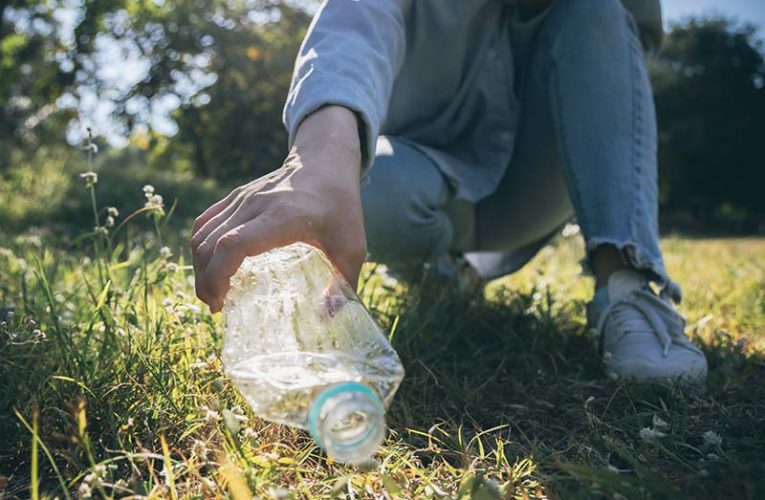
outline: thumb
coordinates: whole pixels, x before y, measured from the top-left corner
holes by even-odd
[[[357,290],[360,271],[363,264],[366,258],[367,248],[363,231],[360,237],[348,238],[341,241],[331,240],[322,245],[328,257],[337,269],[353,289]]]

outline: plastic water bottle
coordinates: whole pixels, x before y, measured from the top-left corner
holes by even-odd
[[[405,374],[399,358],[354,291],[321,251],[305,243],[296,243],[245,260],[231,280],[231,288],[226,297],[224,307],[225,334],[222,354],[226,372],[257,415],[264,419],[305,429],[328,454],[341,462],[358,463],[368,459],[383,441],[386,430],[384,414]]]

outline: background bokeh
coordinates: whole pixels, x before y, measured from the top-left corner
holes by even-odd
[[[285,134],[280,119],[295,54],[317,2],[310,0],[103,0],[96,2],[78,0],[12,1],[0,4],[0,226],[12,230],[37,224],[52,230],[90,224],[87,201],[72,195],[77,173],[84,170],[81,143],[89,126],[101,151],[96,157],[99,174],[117,182],[101,183],[112,199],[129,196],[148,178],[161,185],[177,205],[183,221],[232,186],[278,167],[285,153]],[[739,0],[724,3],[666,0],[667,34],[662,51],[650,63],[659,117],[662,220],[663,229],[708,234],[749,234],[765,232],[765,197],[759,192],[765,180],[765,74],[761,23],[765,22],[765,10],[758,0]]]

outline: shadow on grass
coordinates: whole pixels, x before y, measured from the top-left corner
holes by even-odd
[[[446,299],[434,302],[430,307],[398,306],[401,315],[394,341],[408,372],[391,413],[391,427],[412,450],[424,466],[440,461],[468,469],[490,466],[509,469],[526,457],[536,465],[535,478],[564,498],[622,495],[626,497],[757,498],[765,491],[765,428],[765,358],[760,354],[747,354],[745,347],[722,335],[704,348],[711,365],[706,393],[669,385],[627,384],[606,379],[597,352],[584,327],[584,303],[558,304],[550,292],[525,295],[503,289],[496,301],[469,303]]]

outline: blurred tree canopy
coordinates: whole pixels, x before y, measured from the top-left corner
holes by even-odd
[[[114,103],[114,117],[135,146],[150,151],[148,161],[161,167],[192,170],[201,175],[227,180],[249,178],[277,166],[286,152],[286,135],[280,124],[282,103],[286,94],[297,49],[311,18],[305,10],[313,5],[312,0],[291,3],[273,0],[52,0],[45,2],[15,0],[0,4],[0,172],[9,165],[16,152],[33,151],[42,144],[63,143],[67,125],[77,117],[77,102],[93,95]],[[134,57],[143,62],[145,75],[126,90],[104,76],[104,64],[119,69],[120,60],[104,60],[104,51],[113,57]],[[171,105],[178,133],[167,138],[146,127],[157,104]]]
[[[72,151],[65,141],[75,142],[85,123],[78,110],[87,99],[110,102],[120,136],[128,138],[131,150],[142,151],[142,162],[155,169],[181,172],[232,183],[250,179],[278,166],[286,152],[286,135],[281,124],[281,113],[295,57],[316,0],[11,0],[0,3],[0,178],[12,165],[33,164],[32,158],[56,148]],[[669,211],[684,212],[703,223],[729,219],[764,220],[765,199],[758,190],[765,180],[765,67],[762,47],[753,28],[722,19],[691,19],[672,28],[658,57],[650,64],[659,118],[662,205]],[[168,111],[174,128],[171,133],[154,126],[154,115]],[[141,74],[133,81],[128,77],[128,66]]]
[[[152,162],[163,168],[184,166],[203,176],[226,180],[251,179],[278,166],[286,155],[286,134],[281,124],[281,111],[288,87],[297,50],[310,20],[309,15],[302,9],[277,1],[196,0],[168,2],[152,9],[133,8],[124,19],[126,37],[129,29],[139,33],[138,42],[142,52],[151,60],[148,76],[131,90],[122,100],[118,111],[130,129],[156,98],[171,96],[180,104],[172,114],[179,132],[169,141],[153,133]]]
[[[765,65],[761,43],[756,38],[755,27],[739,26],[725,18],[690,21],[674,27],[665,39],[660,55],[651,67],[659,122],[662,203],[670,211],[687,211],[696,219],[707,224],[717,219],[726,224],[740,219],[761,219],[765,213],[765,196],[762,191],[765,181]]]
[[[20,157],[39,148],[46,138],[57,135],[68,123],[72,115],[59,109],[56,102],[66,90],[74,85],[75,79],[73,68],[63,45],[54,15],[55,7],[34,1],[13,0],[0,2],[0,174],[13,161],[20,161]]]

